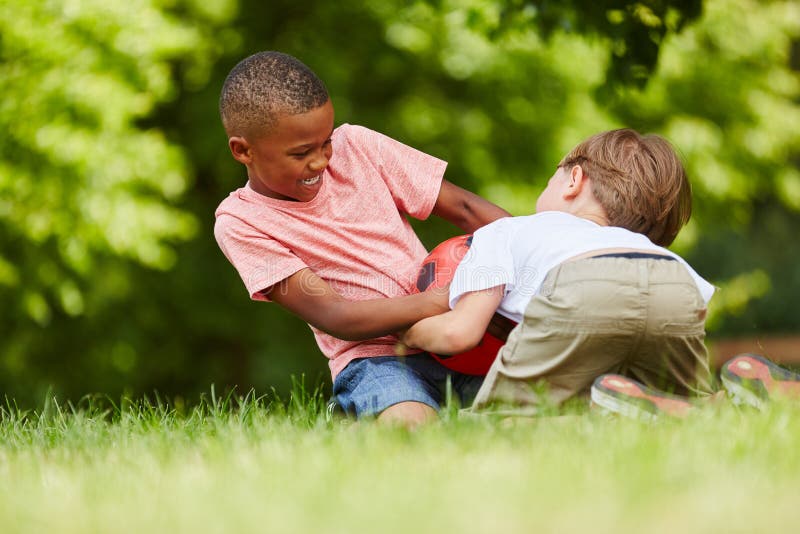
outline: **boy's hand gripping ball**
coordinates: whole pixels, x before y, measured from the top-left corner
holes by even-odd
[[[432,357],[451,370],[470,375],[485,375],[500,349],[505,342],[511,329],[517,324],[512,321],[495,313],[485,334],[477,346],[470,350],[459,354],[451,355],[438,355],[431,353]],[[417,280],[416,287],[418,291],[444,288],[452,281],[456,268],[467,252],[472,242],[472,234],[450,238],[435,247],[423,262]]]

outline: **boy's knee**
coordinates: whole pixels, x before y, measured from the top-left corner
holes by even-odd
[[[438,418],[437,412],[430,406],[421,402],[407,401],[395,404],[382,411],[377,419],[379,423],[401,426],[408,428],[415,428],[421,425],[434,421]]]

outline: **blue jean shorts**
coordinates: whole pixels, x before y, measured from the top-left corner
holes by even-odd
[[[393,356],[382,356],[356,359],[350,362],[337,376],[333,385],[333,400],[346,414],[360,417],[377,415],[387,408],[397,403],[410,401],[423,403],[438,411],[445,400],[447,383],[449,377],[454,399],[458,399],[462,406],[469,406],[485,377],[461,374],[444,367],[427,353],[421,353],[403,357]]]

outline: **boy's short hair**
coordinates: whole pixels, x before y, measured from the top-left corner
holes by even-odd
[[[607,213],[610,225],[622,227],[645,235],[657,245],[666,246],[672,243],[679,231],[688,221],[691,215],[691,187],[682,163],[670,143],[658,135],[642,135],[632,129],[620,129],[596,134],[583,141],[561,160],[559,167],[580,166],[591,181],[593,193]]]
[[[277,122],[279,115],[284,114],[292,115],[307,112],[326,103],[329,97],[326,87],[311,69],[291,55],[273,51],[265,51],[249,56],[237,64],[231,71],[225,81],[220,95],[219,108],[222,122],[228,136],[258,136],[267,133]]]

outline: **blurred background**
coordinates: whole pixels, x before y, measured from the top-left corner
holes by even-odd
[[[135,396],[157,392],[165,398],[191,402],[210,389],[286,393],[292,375],[330,386],[329,370],[306,325],[274,305],[251,302],[237,274],[219,251],[213,238],[214,208],[232,190],[246,183],[245,169],[231,159],[217,113],[217,99],[225,76],[241,58],[269,48],[298,56],[326,82],[336,109],[336,123],[362,124],[450,162],[446,177],[519,215],[528,213],[562,155],[586,136],[604,129],[626,126],[667,136],[683,155],[694,187],[694,216],[673,247],[721,289],[712,301],[708,343],[717,362],[738,349],[759,350],[785,362],[800,354],[800,265],[800,5],[796,2],[733,0],[640,1],[402,0],[124,0],[6,0],[0,8],[0,392],[21,406],[38,405],[48,393],[75,401],[86,395]],[[448,223],[434,219],[413,224],[428,248],[460,231]]]

